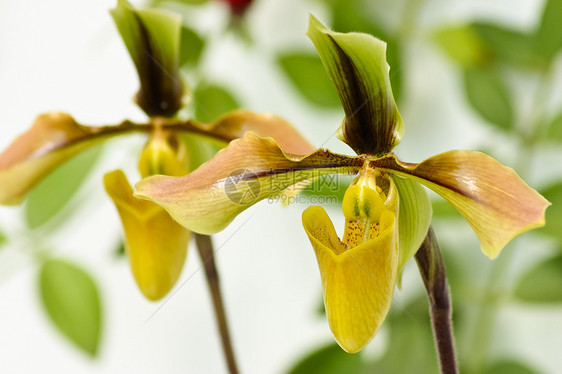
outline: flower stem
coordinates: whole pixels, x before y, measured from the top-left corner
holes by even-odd
[[[227,320],[220,289],[219,278],[214,256],[213,244],[210,236],[194,233],[197,247],[204,266],[207,283],[211,294],[222,345],[223,351],[230,374],[237,374],[238,370],[229,332]]]
[[[431,225],[425,239],[415,256],[417,264],[427,292],[434,340],[439,362],[440,369],[440,373],[445,374],[457,374],[458,372],[454,343],[453,329],[452,324],[452,312],[450,292],[446,274],[445,266],[441,252],[435,235]]]

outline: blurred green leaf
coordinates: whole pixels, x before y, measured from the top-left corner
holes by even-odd
[[[0,234],[0,247],[1,247],[5,244],[7,240],[5,236],[1,231]]]
[[[402,67],[407,62],[403,58],[398,40],[384,39],[387,43],[387,61],[390,67],[390,72],[389,72],[392,90],[396,102],[399,102],[402,95]]]
[[[319,295],[316,308],[315,309],[315,315],[322,318],[326,318],[326,311],[324,301],[322,296],[320,292]]]
[[[234,95],[221,86],[209,84],[210,85],[199,85],[193,94],[194,98],[193,104],[195,107],[195,118],[200,121],[205,122],[214,122],[222,115],[232,110],[239,108],[240,106]]]
[[[380,22],[370,14],[366,13],[363,1],[343,0],[329,0],[332,19],[332,28],[334,31],[346,33],[351,32],[362,32],[370,34],[382,40],[387,41],[389,35],[384,29],[383,24]]]
[[[186,144],[186,148],[188,151],[188,162],[189,172],[193,171],[203,164],[211,159],[220,149],[220,147],[212,142],[210,142],[207,138],[195,135],[187,134],[181,134],[182,141]]]
[[[438,373],[437,362],[429,319],[427,297],[422,294],[409,303],[391,311],[383,325],[388,329],[389,341],[385,355],[370,365],[369,373],[402,374],[433,374]]]
[[[126,256],[125,245],[123,239],[121,239],[118,244],[115,248],[113,252],[114,257],[118,258],[122,258]]]
[[[470,25],[479,36],[489,52],[494,58],[511,65],[524,68],[541,68],[545,66],[545,62],[537,52],[535,46],[535,42],[531,36],[522,32],[506,28],[495,24],[483,22],[476,22]]]
[[[551,122],[548,126],[547,135],[547,139],[549,140],[562,141],[562,112],[555,117],[553,118]]]
[[[301,192],[304,196],[313,196],[317,197],[316,201],[310,201],[315,204],[341,204],[345,192],[349,186],[353,177],[336,174],[331,175],[327,175],[319,177],[304,188]]]
[[[432,200],[433,217],[439,219],[452,219],[457,218],[461,219],[463,218],[461,214],[449,203],[440,197],[439,199]]]
[[[562,229],[561,231],[562,223],[562,181],[554,184],[540,191],[539,191],[546,199],[553,204],[547,208],[545,216],[546,224],[544,227],[538,229],[537,232],[557,238],[560,244],[562,241]]]
[[[491,57],[489,52],[479,35],[473,27],[467,25],[463,26],[457,26],[441,28],[434,33],[434,38],[436,42],[447,55],[461,65],[462,67],[467,68],[486,65],[489,61]]]
[[[488,367],[486,369],[483,374],[538,374],[538,371],[532,370],[526,365],[522,363],[514,361],[509,360],[502,360],[494,363]]]
[[[341,105],[338,97],[337,92],[324,68],[320,59],[317,54],[301,53],[286,54],[288,55],[279,56],[278,60],[280,65],[287,76],[300,93],[313,104],[325,107],[338,107]]]
[[[288,374],[343,374],[358,374],[363,372],[364,366],[360,354],[349,354],[342,350],[337,344],[332,343],[311,353],[298,362],[292,369],[288,371]]]
[[[465,70],[464,81],[465,92],[469,102],[474,110],[484,119],[494,125],[504,130],[508,130],[512,128],[514,123],[513,109],[508,89],[500,76],[494,70],[473,68]]]
[[[54,171],[37,185],[28,195],[25,205],[25,216],[28,227],[34,229],[41,226],[49,221],[68,204],[86,178],[100,156],[102,148],[101,146],[97,146],[81,153],[72,158]]]
[[[179,60],[180,66],[188,65],[190,66],[197,65],[203,50],[205,42],[195,31],[187,27],[182,26],[181,30],[180,45],[180,55]]]
[[[515,289],[515,296],[520,300],[528,302],[543,303],[558,303],[562,302],[562,255],[558,255],[540,263],[527,272],[520,280]]]
[[[552,60],[562,47],[562,34],[560,24],[561,26],[562,14],[562,1],[558,0],[547,0],[544,7],[541,21],[536,36],[536,41],[540,52],[548,61],[552,61]]]
[[[99,295],[96,285],[89,275],[76,266],[65,261],[52,259],[44,262],[39,275],[39,283],[41,299],[49,316],[59,330],[80,348],[93,356],[97,356],[101,330],[101,308]]]
[[[399,39],[393,36],[384,29],[383,24],[370,14],[365,12],[363,1],[337,0],[328,0],[332,16],[332,29],[338,32],[361,32],[370,34],[382,40],[387,43],[387,47],[386,56],[390,69],[389,73],[393,95],[396,102],[400,101],[402,90],[402,65],[406,62],[403,58],[401,52],[401,45]]]

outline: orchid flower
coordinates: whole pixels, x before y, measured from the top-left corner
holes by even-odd
[[[11,205],[20,203],[31,189],[63,163],[83,151],[117,136],[143,133],[148,137],[139,159],[139,171],[142,178],[155,174],[184,175],[189,172],[188,162],[196,150],[188,150],[182,137],[186,133],[202,136],[223,146],[250,130],[276,139],[286,151],[305,154],[314,150],[292,126],[281,118],[268,114],[257,114],[242,110],[231,112],[219,118],[213,123],[203,123],[190,119],[180,119],[175,116],[182,107],[185,90],[180,77],[178,61],[181,20],[173,14],[155,10],[136,10],[127,1],[119,0],[117,7],[111,12],[139,75],[140,89],[136,97],[137,103],[150,118],[144,123],[136,123],[126,120],[117,125],[103,126],[87,126],[77,123],[69,114],[56,112],[41,114],[29,130],[17,138],[0,156],[0,204]],[[104,179],[105,189],[115,204],[123,225],[126,250],[132,272],[140,290],[150,300],[160,300],[173,286],[181,273],[191,232],[175,222],[163,208],[151,202],[133,198],[133,191],[123,171],[117,170],[107,174]]]
[[[248,131],[243,138],[233,141],[212,159],[188,175],[179,177],[157,175],[144,179],[136,185],[135,196],[160,204],[179,224],[194,232],[209,234],[221,231],[241,212],[261,200],[282,193],[295,193],[302,184],[324,175],[337,173],[357,175],[346,192],[342,204],[346,224],[341,240],[325,210],[319,206],[311,206],[305,210],[302,217],[303,225],[315,252],[320,271],[326,312],[330,327],[339,345],[348,352],[358,352],[375,336],[390,308],[394,290],[404,265],[417,251],[427,234],[431,219],[431,204],[424,186],[438,193],[462,214],[479,238],[482,251],[490,258],[494,259],[511,239],[528,230],[544,225],[544,214],[549,202],[528,185],[510,168],[481,152],[456,150],[438,154],[419,163],[403,163],[392,152],[404,133],[404,125],[395,103],[390,85],[385,43],[369,35],[358,33],[338,33],[329,30],[311,15],[308,34],[336,88],[345,113],[338,136],[356,152],[355,156],[337,154],[325,149],[319,149],[307,155],[291,152],[273,139]]]

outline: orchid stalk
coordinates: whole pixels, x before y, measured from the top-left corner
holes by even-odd
[[[303,225],[315,252],[319,268],[328,322],[336,341],[348,353],[358,352],[373,339],[386,317],[404,266],[416,253],[428,235],[432,215],[430,202],[425,187],[432,189],[459,211],[471,226],[480,241],[482,252],[492,259],[498,256],[507,243],[519,234],[545,224],[544,214],[549,202],[527,184],[510,168],[481,152],[454,150],[435,155],[419,163],[402,162],[393,152],[404,134],[404,123],[393,98],[384,42],[366,34],[333,32],[311,16],[308,32],[337,91],[345,113],[338,136],[356,152],[355,156],[341,155],[322,148],[310,153],[293,152],[274,140],[249,131],[241,138],[233,141],[212,159],[188,175],[179,177],[157,175],[144,179],[136,185],[135,196],[151,201],[161,206],[180,224],[194,232],[208,234],[219,232],[232,222],[238,214],[261,200],[275,196],[297,193],[302,185],[324,175],[339,173],[357,175],[344,195],[342,207],[346,223],[341,240],[327,214],[321,206],[309,206],[302,214]]]

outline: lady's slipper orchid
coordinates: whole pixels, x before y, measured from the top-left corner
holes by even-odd
[[[440,194],[465,217],[479,238],[483,252],[494,259],[506,244],[517,235],[544,224],[544,212],[549,203],[517,176],[516,172],[483,153],[468,151],[450,151],[432,157],[418,164],[401,162],[391,152],[400,141],[404,128],[391,91],[388,66],[385,59],[386,44],[372,36],[356,33],[345,34],[329,31],[312,16],[308,33],[338,91],[345,113],[339,136],[359,155],[351,157],[320,149],[306,156],[289,153],[270,138],[263,138],[250,131],[221,151],[211,160],[192,173],[183,177],[154,176],[137,183],[135,196],[150,200],[164,207],[174,219],[187,228],[196,232],[210,234],[222,230],[242,211],[260,200],[276,195],[290,187],[326,174],[338,173],[359,174],[345,194],[343,208],[346,224],[343,239],[339,239],[324,209],[317,206],[310,207],[303,212],[303,224],[315,251],[320,270],[328,321],[337,341],[347,352],[357,352],[374,337],[389,310],[395,285],[403,266],[417,251],[427,233],[431,217],[431,205],[423,185]]]
[[[311,153],[314,149],[287,121],[269,114],[257,114],[242,110],[230,112],[213,123],[203,123],[193,120],[184,120],[173,117],[181,107],[184,88],[178,71],[180,18],[165,12],[150,10],[137,11],[126,0],[119,0],[112,14],[123,39],[137,69],[141,87],[135,100],[150,118],[145,124],[125,121],[118,125],[104,126],[87,126],[79,124],[68,114],[55,112],[40,115],[29,130],[17,138],[0,156],[0,204],[9,205],[19,204],[33,187],[66,161],[83,151],[116,136],[140,133],[147,135],[148,141],[140,156],[139,170],[142,177],[158,174],[178,176],[188,174],[187,162],[193,151],[186,148],[182,135],[187,133],[202,136],[223,146],[240,137],[248,130],[272,137],[287,151],[302,154]],[[143,294],[150,300],[160,299],[171,289],[179,276],[185,260],[190,232],[175,222],[163,208],[153,203],[134,198],[132,189],[123,171],[117,170],[107,174],[104,179],[106,190],[115,204],[124,228],[127,254],[134,277]]]

